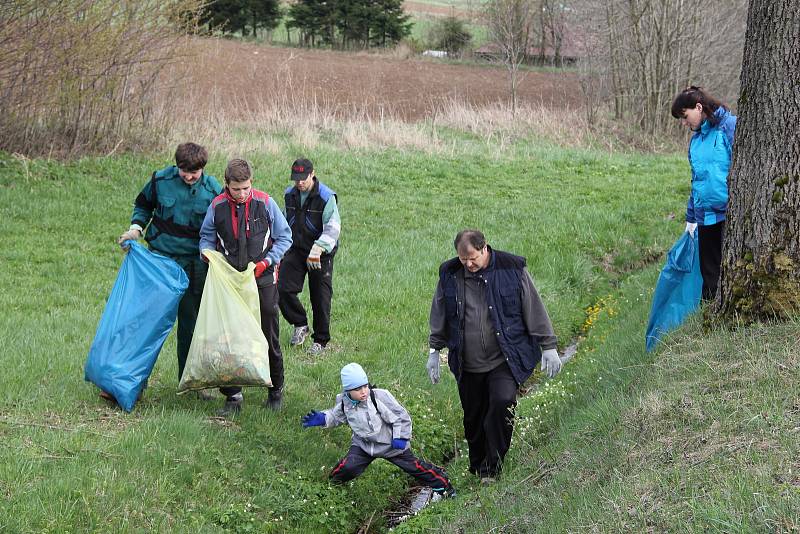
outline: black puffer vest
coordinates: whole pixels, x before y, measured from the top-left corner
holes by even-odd
[[[504,252],[490,249],[492,256],[489,265],[484,271],[484,278],[486,282],[486,301],[489,307],[491,322],[503,354],[517,383],[522,384],[530,377],[536,365],[541,359],[541,351],[539,346],[528,334],[522,317],[522,278],[526,262],[525,258]],[[461,365],[460,358],[463,339],[464,310],[463,295],[458,287],[458,273],[464,268],[457,256],[440,265],[440,281],[444,291],[448,338],[448,363],[457,380],[461,379]]]
[[[228,194],[226,189],[224,193],[216,198],[213,203],[215,225],[218,238],[217,247],[231,265],[239,271],[244,271],[249,262],[257,262],[265,258],[272,246],[272,241],[269,236],[272,222],[267,205],[270,197],[265,193],[254,190],[248,199],[243,204],[237,204]],[[257,281],[261,285],[273,282],[273,276],[265,276],[274,272],[274,266],[270,265],[268,270]]]
[[[285,190],[285,212],[287,221],[292,230],[292,249],[304,255],[308,254],[317,239],[321,236],[323,228],[323,213],[326,205],[331,196],[337,198],[335,192],[316,179],[314,185],[302,206],[300,204],[301,193],[296,186],[291,186]],[[338,247],[338,243],[331,252],[331,256],[335,254]]]

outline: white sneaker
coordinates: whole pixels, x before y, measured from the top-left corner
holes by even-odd
[[[295,346],[302,345],[309,333],[309,329],[307,325],[303,326],[295,327],[293,334],[290,341],[290,346]]]
[[[319,356],[325,351],[326,347],[317,342],[314,342],[309,348],[307,351],[308,354],[312,356]]]

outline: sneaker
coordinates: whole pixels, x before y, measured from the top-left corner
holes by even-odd
[[[241,394],[237,394],[232,397],[226,398],[225,402],[222,408],[217,411],[217,416],[226,418],[235,416],[241,411],[242,401],[243,403],[243,398]]]
[[[267,400],[265,402],[266,407],[275,411],[279,411],[282,406],[282,395],[283,387],[279,388],[270,388],[269,391]]]
[[[451,498],[455,498],[457,495],[455,489],[451,486],[448,488],[437,488],[433,490],[433,494],[431,498],[431,502],[436,502],[443,499]]]
[[[307,351],[308,354],[312,356],[319,356],[325,351],[326,347],[318,342],[314,342]]]
[[[309,330],[308,325],[294,327],[294,331],[290,341],[290,346],[295,346],[302,345],[308,336]]]

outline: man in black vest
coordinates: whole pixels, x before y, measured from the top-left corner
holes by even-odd
[[[510,447],[517,390],[531,375],[536,364],[541,361],[542,371],[552,378],[560,371],[561,363],[557,350],[557,341],[549,317],[527,270],[525,258],[490,248],[479,230],[462,230],[453,241],[458,256],[441,264],[430,316],[430,349],[427,370],[433,385],[439,382],[440,349],[448,347],[448,364],[456,379],[464,415],[464,429],[469,448],[470,471],[479,476],[484,484],[491,483],[500,472],[505,455]]]
[[[333,262],[338,246],[340,223],[336,193],[316,178],[312,162],[307,159],[297,159],[292,166],[291,175],[294,185],[285,190],[285,215],[292,232],[292,245],[281,263],[278,284],[280,309],[283,316],[295,328],[290,342],[293,346],[302,345],[309,332],[307,313],[298,297],[303,288],[306,274],[308,274],[310,298],[313,317],[313,342],[307,352],[315,357],[322,354],[331,337],[329,332],[332,291]]]
[[[271,377],[273,385],[269,390],[266,406],[277,411],[282,407],[284,381],[284,371],[283,358],[279,342],[279,328],[278,297],[275,268],[291,245],[291,232],[283,215],[274,199],[267,194],[252,187],[252,169],[246,160],[234,159],[229,162],[225,171],[225,190],[214,199],[208,209],[200,231],[200,251],[208,249],[220,251],[231,266],[243,273],[250,262],[255,264],[254,274],[259,295],[261,329],[268,342],[268,355]],[[227,400],[218,415],[228,417],[240,412],[243,400],[240,386],[219,388]]]

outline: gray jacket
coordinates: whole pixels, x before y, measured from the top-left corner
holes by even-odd
[[[410,441],[412,433],[412,424],[410,416],[405,408],[395,399],[391,393],[383,389],[372,389],[367,400],[354,405],[345,391],[337,395],[335,407],[323,412],[325,416],[325,428],[330,428],[345,423],[349,425],[353,433],[352,438],[352,444],[358,446],[371,456],[386,458],[401,454],[403,450],[393,449],[391,445],[392,439],[402,439]]]

